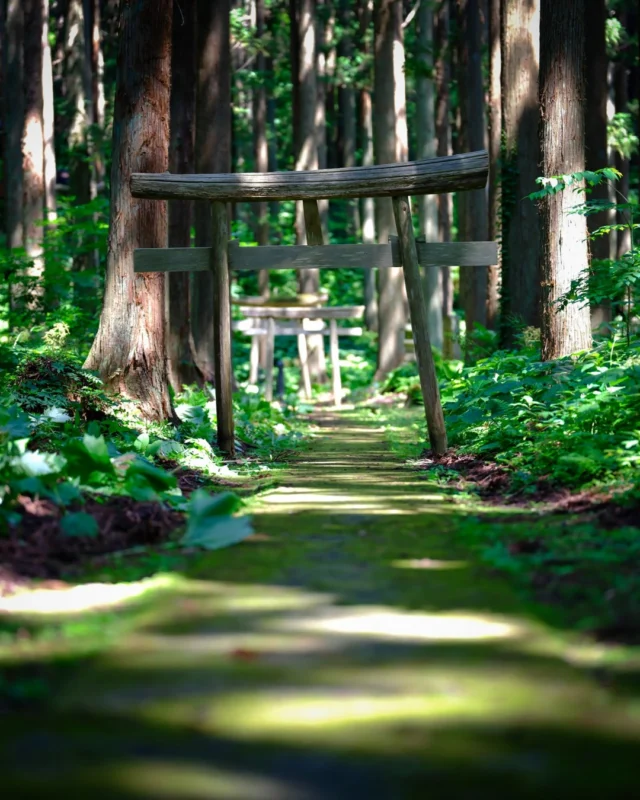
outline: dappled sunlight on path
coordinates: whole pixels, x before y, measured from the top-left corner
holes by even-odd
[[[224,799],[478,797],[630,797],[635,793],[637,752],[640,745],[640,701],[637,693],[601,683],[598,671],[621,654],[541,623],[501,579],[478,567],[456,537],[456,523],[473,509],[460,505],[399,463],[388,451],[382,432],[343,418],[326,418],[318,440],[289,470],[284,485],[267,495],[256,517],[257,540],[193,560],[183,576],[169,576],[105,600],[100,613],[118,614],[120,633],[93,655],[70,648],[56,668],[55,698],[46,713],[8,716],[0,748],[5,786],[20,788],[7,796],[63,796],[70,785],[83,795],[128,798],[220,798]],[[47,641],[31,646],[29,658],[36,663],[55,651]],[[639,659],[630,652],[620,663],[630,674],[639,670]],[[55,613],[80,618],[78,609],[58,607]],[[21,606],[14,613],[35,616],[38,609]]]

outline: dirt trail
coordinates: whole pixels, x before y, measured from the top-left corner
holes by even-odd
[[[122,611],[123,631],[96,654],[58,652],[56,691],[45,711],[5,716],[0,743],[0,763],[6,797],[87,797],[273,800],[332,798],[631,797],[637,793],[637,756],[640,743],[640,702],[637,695],[603,683],[593,665],[601,664],[604,650],[540,623],[503,581],[472,562],[455,532],[462,516],[469,512],[393,458],[380,430],[344,415],[324,418],[321,437],[290,467],[284,484],[266,496],[255,521],[259,540],[193,560],[184,575],[169,580]]]

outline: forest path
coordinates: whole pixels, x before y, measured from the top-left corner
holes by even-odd
[[[382,430],[345,414],[318,418],[322,434],[287,470],[286,484],[268,493],[256,515],[257,540],[194,559],[184,574],[141,606],[124,633],[94,656],[66,654],[59,669],[62,679],[48,711],[6,716],[0,741],[0,764],[7,797],[87,797],[272,800],[336,798],[499,797],[628,797],[636,795],[640,715],[638,699],[602,685],[589,667],[598,649],[537,621],[505,582],[475,563],[455,532],[469,510],[391,455]]]

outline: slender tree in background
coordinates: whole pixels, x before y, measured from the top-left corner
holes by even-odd
[[[501,170],[501,83],[502,61],[501,34],[502,0],[488,0],[489,66],[488,111],[488,147],[490,164],[488,186],[488,240],[499,242],[498,263],[488,269],[488,295],[491,299],[488,305],[487,325],[495,329],[497,321],[493,314],[497,309],[499,303],[498,298],[500,294],[501,258],[500,249],[501,231],[500,218],[502,181]]]
[[[87,28],[84,18],[86,8],[82,0],[69,0],[65,14],[60,56],[67,113],[63,119],[65,124],[62,133],[67,142],[69,151],[70,189],[78,203],[88,203],[92,198],[91,175],[87,137],[88,129],[90,124],[91,82],[87,75],[90,71],[90,63],[87,59],[87,45],[85,39]]]
[[[374,88],[375,96],[373,114],[375,155],[377,164],[407,161],[408,155],[402,14],[402,2],[398,0],[376,0],[374,7]],[[405,349],[404,344],[407,315],[405,310],[403,273],[401,268],[393,268],[379,271],[379,345],[376,378],[380,379],[403,362]],[[376,201],[376,230],[379,243],[387,243],[391,234],[396,233],[391,199],[379,197]]]
[[[129,183],[131,172],[166,172],[168,167],[172,10],[172,0],[122,0],[114,116],[113,164],[111,175],[111,197],[110,230],[104,303],[99,329],[86,363],[87,368],[97,370],[110,391],[135,401],[142,415],[150,419],[161,420],[172,416],[166,365],[165,336],[165,282],[163,273],[133,274],[133,251],[139,247],[163,247],[167,245],[167,203],[155,200],[135,200],[130,193]]]
[[[338,93],[339,117],[339,138],[340,160],[342,167],[352,167],[356,165],[356,93],[352,75],[348,74],[342,81]],[[338,47],[338,57],[344,65],[351,65],[354,53],[352,36],[354,12],[351,0],[340,0],[339,15],[340,28],[342,32]],[[351,199],[347,204],[347,232],[348,236],[355,239],[359,234],[360,224],[359,205],[357,201]]]
[[[23,230],[23,180],[22,137],[24,124],[23,59],[24,9],[22,0],[7,0],[5,14],[5,36],[3,44],[3,78],[5,145],[5,214],[6,242],[9,249],[22,247],[24,243]]]
[[[227,173],[231,171],[231,91],[230,58],[230,0],[223,0],[213,3],[208,0],[198,0],[197,10],[198,46],[198,68],[196,110],[196,173]],[[205,382],[214,383],[213,334],[213,282],[211,274],[207,271],[194,274],[192,280],[191,313],[196,362]],[[197,203],[195,209],[196,246],[211,246],[211,215],[207,203]]]
[[[256,71],[260,79],[258,85],[254,88],[252,101],[253,107],[253,140],[255,171],[265,173],[269,171],[269,155],[267,129],[266,57],[263,49],[263,41],[265,34],[265,0],[255,0],[256,36],[259,46],[256,57]],[[256,215],[256,239],[259,245],[269,245],[269,229],[268,206],[267,201],[252,204]],[[261,270],[258,276],[260,292],[265,297],[269,292],[269,278],[267,270]]]
[[[435,122],[437,142],[437,156],[442,157],[450,155],[452,150],[450,114],[451,52],[449,40],[450,36],[450,7],[449,0],[442,0],[435,13],[434,38],[435,61],[434,72],[436,95],[436,109]],[[443,300],[442,314],[443,318],[443,353],[448,359],[456,356],[454,339],[456,318],[453,309],[453,298],[454,290],[451,270],[448,266],[442,268]],[[446,242],[451,241],[452,199],[451,193],[438,195],[438,227],[439,241]]]
[[[43,163],[44,191],[44,208],[45,220],[54,221],[56,217],[56,156],[54,142],[54,102],[52,57],[49,39],[49,0],[44,0],[42,10],[41,44],[42,48],[42,72],[41,76],[42,86]]]
[[[624,114],[629,112],[629,69],[624,59],[618,57],[613,65],[613,113]],[[622,230],[616,231],[615,244],[610,255],[618,259],[631,249],[631,241],[630,232],[626,224],[628,220],[625,211],[620,211],[615,222],[625,226]],[[622,196],[628,198],[630,190],[630,162],[628,156],[619,152],[615,152],[615,166],[622,175],[617,187]],[[625,30],[629,28],[628,12],[624,9],[619,9],[617,15]],[[614,192],[612,198],[615,203],[617,199]]]
[[[373,125],[371,92],[366,82],[360,90],[360,101],[359,105],[361,138],[362,162],[363,167],[374,165]],[[368,329],[374,331],[378,330],[378,309],[376,283],[376,271],[371,269],[364,272],[364,284],[365,322]],[[364,198],[361,205],[362,239],[365,244],[372,244],[376,243],[375,226],[375,206],[373,198]],[[369,53],[370,48],[367,38],[367,34],[372,18],[372,0],[361,0],[358,7],[359,23],[358,35],[361,49],[366,57]]]
[[[169,168],[171,173],[184,174],[193,172],[195,161],[195,112],[197,75],[196,22],[196,5],[175,0],[173,10],[171,95],[170,102],[170,135]],[[167,284],[168,300],[168,316],[167,339],[169,375],[173,389],[178,392],[186,385],[193,383],[200,379],[194,360],[190,314],[189,273],[185,272],[169,273]],[[193,217],[193,202],[188,200],[174,200],[169,202],[169,247],[188,247],[191,243],[191,229]]]
[[[25,245],[27,252],[34,262],[31,278],[37,280],[43,271],[42,257],[43,227],[45,204],[45,169],[44,146],[43,95],[43,53],[42,40],[45,12],[43,0],[24,0],[24,92],[25,102],[22,138],[22,157],[24,181],[24,193],[23,218]]]
[[[539,128],[540,118],[538,93],[540,30],[540,0],[523,3],[518,0],[502,0],[501,40],[502,44],[502,203],[501,216],[502,240],[502,344],[512,348],[518,330],[522,325],[540,327],[540,233],[537,208],[525,197],[537,188],[535,182],[539,174],[540,152]]]
[[[606,0],[584,0],[585,23],[589,32],[585,39],[586,57],[585,160],[587,170],[596,170],[608,166],[607,117],[608,89],[608,62],[605,31],[607,15]],[[610,255],[610,236],[604,235],[590,240],[590,254],[593,259],[608,259]],[[601,324],[607,324],[611,318],[611,309],[609,304],[603,304],[592,309],[592,326],[597,329]],[[609,215],[606,210],[587,217],[587,225],[590,232],[608,223]],[[594,200],[607,201],[609,188],[605,183],[593,188],[589,197]]]
[[[546,177],[583,171],[585,166],[584,143],[584,107],[585,85],[584,66],[585,22],[583,0],[541,0],[540,35],[540,87],[542,171]],[[540,211],[542,250],[542,359],[549,360],[591,347],[592,340],[589,307],[577,302],[572,302],[560,311],[557,302],[569,289],[573,280],[580,279],[588,269],[587,234],[586,222],[583,216],[570,211],[584,201],[583,183],[541,200]]]
[[[298,48],[296,63],[297,69],[297,79],[294,84],[294,89],[297,93],[297,123],[297,128],[294,132],[295,154],[295,170],[318,170],[317,76],[315,0],[298,0],[296,8],[295,21],[296,32],[293,39]],[[309,370],[312,377],[322,382],[326,379],[323,336],[307,336]],[[320,282],[319,270],[315,269],[300,270],[298,277],[299,291],[303,294],[313,294],[319,292]],[[303,203],[299,200],[296,204],[296,240],[300,245],[306,242]]]
[[[100,0],[83,0],[85,54],[83,76],[85,95],[87,99],[87,123],[92,126],[94,135],[105,125],[104,58],[101,44],[100,25],[101,15]],[[94,136],[89,136],[88,151],[91,163],[91,181],[90,194],[92,198],[96,196],[98,185],[104,180],[104,170],[102,155],[93,140]]]
[[[415,122],[417,137],[417,159],[434,158],[437,153],[437,143],[435,125],[435,101],[433,75],[433,29],[434,21],[431,6],[425,2],[421,2],[416,15],[417,39],[416,113]],[[424,269],[425,298],[427,305],[427,321],[431,345],[440,350],[443,346],[443,291],[442,272],[440,268],[429,267]],[[438,201],[436,195],[421,195],[418,200],[420,233],[426,237],[426,241],[435,242],[438,237]]]
[[[479,0],[457,0],[458,49],[458,86],[460,117],[460,124],[458,136],[458,152],[476,151],[485,149],[484,91],[482,71],[480,5]],[[465,314],[467,337],[471,334],[476,323],[486,326],[488,317],[494,315],[493,308],[488,315],[488,308],[495,299],[488,296],[488,271],[486,267],[472,267],[460,271],[460,289],[461,301]],[[460,240],[485,241],[488,236],[488,203],[485,188],[458,194]]]

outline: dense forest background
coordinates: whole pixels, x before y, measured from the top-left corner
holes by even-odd
[[[637,5],[623,0],[567,0],[561,15],[540,0],[446,0],[442,2],[266,0],[227,4],[177,0],[157,8],[157,17],[172,15],[173,40],[154,44],[169,49],[171,74],[169,170],[177,173],[331,168],[421,158],[487,148],[491,157],[490,188],[465,195],[422,198],[414,207],[416,230],[432,241],[498,239],[501,262],[491,268],[426,270],[432,344],[450,358],[463,352],[468,362],[500,346],[513,347],[526,330],[540,329],[550,357],[583,348],[592,328],[608,331],[616,318],[632,317],[635,294],[626,288],[636,276],[611,267],[630,251],[632,230],[624,203],[638,195],[638,68]],[[133,26],[141,40],[150,35],[133,4],[104,0],[6,0],[2,5],[2,231],[0,299],[4,332],[36,342],[58,330],[69,350],[84,358],[97,331],[105,283],[110,199],[113,193],[112,146],[118,77],[117,60],[125,25]],[[535,191],[537,176],[598,170],[609,166],[621,172],[617,187],[600,180],[589,196],[603,205],[587,217],[590,231],[608,225],[606,232],[552,264],[543,213],[526,196]],[[403,362],[407,316],[401,277],[393,269],[377,276],[341,269],[320,278],[333,302],[365,302],[367,326],[378,333],[377,378],[383,377]],[[172,386],[212,379],[211,312],[204,276],[167,279],[170,373]],[[321,209],[329,242],[387,241],[394,228],[389,202],[328,201]],[[304,242],[304,221],[292,202],[233,206],[233,235],[248,244]],[[545,91],[552,93],[556,61],[566,80],[576,64],[585,67],[562,106],[578,103],[580,121],[567,116],[578,146],[568,159],[560,140],[562,130],[540,136]],[[169,212],[169,244],[207,243],[210,233],[206,208],[172,201]],[[318,274],[302,277],[299,288],[294,273],[243,279],[233,290],[244,295],[319,290]],[[566,314],[578,307],[573,294],[587,291],[592,325],[585,323],[584,301],[563,334],[550,330],[565,297]],[[545,291],[551,270],[559,270],[557,298]],[[102,369],[96,347],[88,365]],[[104,314],[116,314],[109,296]]]

